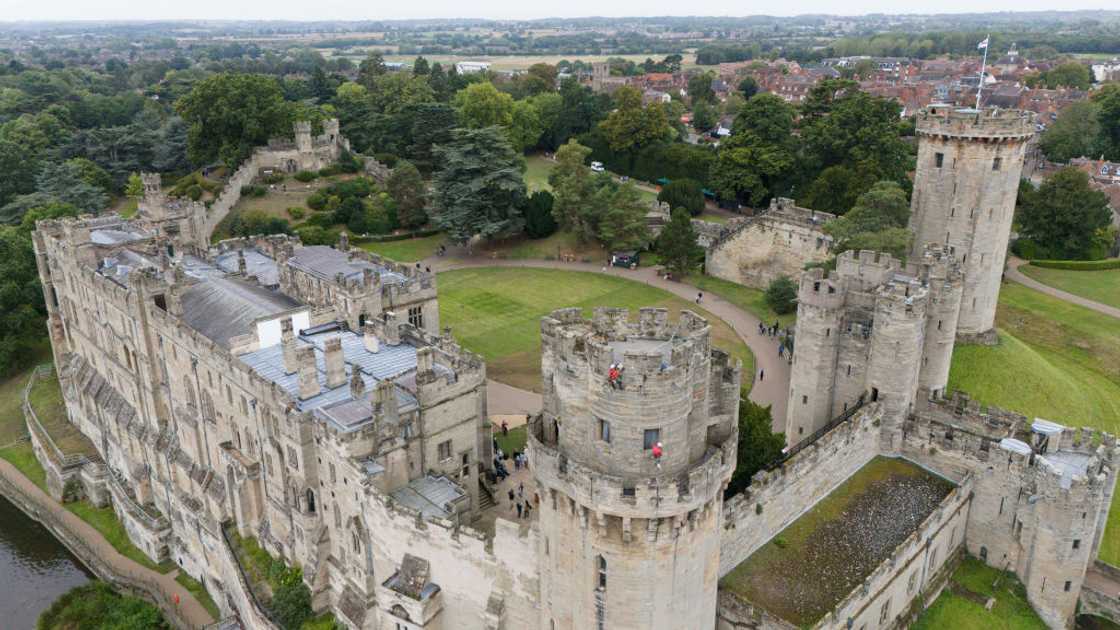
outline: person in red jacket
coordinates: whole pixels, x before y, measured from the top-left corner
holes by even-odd
[[[661,466],[661,458],[663,454],[662,442],[656,442],[652,449],[652,455],[657,466],[659,470]]]

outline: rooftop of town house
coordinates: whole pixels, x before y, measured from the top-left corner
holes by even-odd
[[[444,476],[427,474],[411,481],[406,485],[390,494],[398,503],[421,513],[425,519],[434,517],[443,518],[451,518],[456,512],[455,503],[467,497],[467,493],[459,484]]]
[[[383,284],[403,284],[407,279],[405,275],[393,270],[359,258],[352,258],[346,253],[328,246],[306,246],[296,249],[288,263],[292,268],[301,270],[320,278],[334,282],[339,273],[346,280],[361,280],[366,269],[372,270],[378,273]]]
[[[912,534],[953,489],[954,484],[906,460],[876,457],[749,557],[721,580],[720,587],[798,627],[812,626],[838,604],[858,586]]]
[[[215,265],[225,273],[240,273],[239,262],[239,252],[246,262],[246,275],[256,277],[263,286],[276,286],[279,282],[278,266],[275,260],[254,248],[248,248],[237,251],[232,250],[224,252],[215,257]]]

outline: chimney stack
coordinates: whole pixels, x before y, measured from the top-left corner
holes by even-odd
[[[400,344],[400,325],[396,313],[391,311],[384,312],[385,322],[385,342],[389,345],[395,346]]]
[[[338,249],[345,253],[349,252],[350,247],[348,235],[345,231],[341,231],[339,236]]]
[[[375,418],[379,417],[384,421],[395,423],[399,420],[398,405],[394,383],[390,380],[386,379],[378,382],[374,391],[372,401],[372,411]]]
[[[429,346],[425,346],[417,351],[417,374],[422,375],[426,374],[434,370],[434,356],[435,352],[433,348]]]
[[[293,321],[291,317],[287,317],[281,321],[283,365],[286,374],[293,374],[298,370],[298,366],[296,354],[297,344],[293,328]]]
[[[324,349],[324,359],[326,370],[327,387],[331,389],[338,387],[346,383],[345,364],[341,341],[341,338],[336,336],[326,341]]]
[[[247,274],[247,263],[244,254],[244,250],[238,250],[238,273],[243,276]]]
[[[310,346],[304,346],[297,351],[298,366],[299,400],[306,400],[320,394],[320,387],[315,356],[314,347]]]
[[[362,398],[365,392],[365,385],[359,369],[355,366],[352,370],[351,378],[349,383],[350,387],[350,391],[352,398],[356,400]]]
[[[376,335],[374,327],[370,324],[367,323],[364,327],[363,336],[363,345],[368,352],[374,353],[378,353],[380,349],[380,341]]]

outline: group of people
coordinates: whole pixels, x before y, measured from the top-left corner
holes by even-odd
[[[608,371],[608,384],[613,389],[621,390],[624,389],[623,382],[623,377],[624,367],[621,363],[617,364],[612,363]]]
[[[761,322],[758,324],[759,334],[778,339],[778,357],[787,359],[792,364],[793,342],[793,336],[791,330],[787,327],[783,329],[780,327],[780,323],[776,320],[773,325],[767,325]]]
[[[511,506],[511,511],[515,509],[519,519],[523,518],[528,519],[533,508],[533,502],[525,497],[525,493],[524,482],[518,484],[516,491],[511,487],[508,491],[508,496]],[[539,496],[534,496],[534,500],[539,507]]]

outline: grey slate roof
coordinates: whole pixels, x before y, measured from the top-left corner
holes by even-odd
[[[148,238],[150,235],[139,230],[131,229],[125,229],[105,228],[91,231],[90,236],[91,242],[98,245],[118,245]]]
[[[99,271],[102,275],[124,286],[128,286],[131,272],[139,268],[158,266],[155,262],[142,255],[127,249],[121,249],[112,256],[102,260]]]
[[[420,512],[425,519],[432,517],[448,518],[454,512],[452,503],[465,495],[465,491],[457,484],[444,476],[434,476],[429,474],[413,480],[407,485],[393,492],[392,497],[401,504]]]
[[[251,333],[253,323],[260,318],[276,315],[300,306],[299,302],[281,293],[267,289],[254,283],[236,278],[210,277],[188,288],[182,295],[183,319],[188,325],[220,345],[228,347],[230,338]]]
[[[347,254],[328,246],[305,246],[296,250],[287,263],[293,268],[301,270],[323,279],[333,281],[340,272],[346,280],[356,280],[362,277],[364,269],[372,269],[380,275],[383,284],[402,284],[406,281],[405,275],[360,259],[350,260]]]
[[[262,285],[269,286],[276,286],[279,282],[279,275],[276,261],[255,249],[250,248],[243,251],[246,262],[246,271],[249,276],[256,276]],[[227,273],[239,273],[238,251],[230,251],[220,254],[216,259],[217,267]]]

